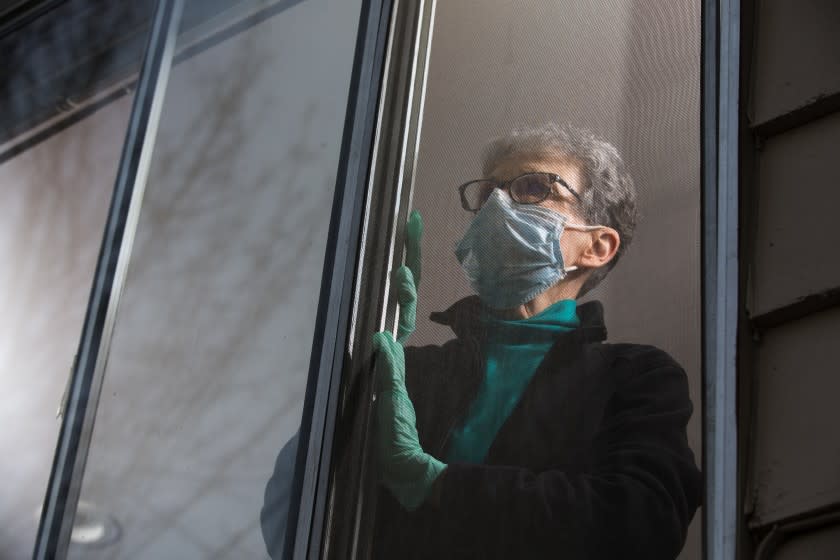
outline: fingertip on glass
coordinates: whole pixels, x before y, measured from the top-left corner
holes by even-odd
[[[421,215],[419,211],[415,209],[410,214],[407,222],[407,226],[409,237],[415,239],[419,239],[423,232],[423,221]]]
[[[396,269],[394,274],[395,280],[401,287],[407,287],[406,284],[414,284],[414,274],[408,265],[402,265]]]
[[[422,227],[422,218],[421,214],[418,209],[414,209],[410,212],[409,219],[409,223],[415,223]]]

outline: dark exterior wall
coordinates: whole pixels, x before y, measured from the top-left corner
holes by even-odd
[[[837,291],[840,287],[840,260],[836,257],[840,233],[837,227],[840,187],[835,169],[840,143],[840,115],[837,111],[840,92],[840,4],[830,0],[815,0],[797,3],[775,0],[745,3],[746,24],[744,98],[746,150],[743,156],[743,265],[746,322],[743,331],[745,360],[741,362],[742,394],[742,443],[745,460],[745,520],[756,555],[765,558],[836,558],[840,552],[840,531],[830,515],[840,507],[840,446],[835,431],[840,421],[840,409],[837,405],[840,320]],[[807,519],[804,526],[790,525],[796,519]],[[777,525],[775,536],[760,545]]]

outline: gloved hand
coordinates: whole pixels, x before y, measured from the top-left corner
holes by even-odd
[[[418,212],[413,211],[408,221],[406,235],[406,266],[399,267],[395,275],[395,287],[400,308],[397,341],[389,332],[379,332],[374,335],[375,366],[374,370],[377,399],[378,446],[383,483],[406,509],[413,510],[423,503],[431,491],[434,483],[447,466],[424,451],[420,445],[414,408],[407,392],[405,384],[405,364],[403,344],[414,330],[416,317],[417,282],[420,272],[420,241],[422,234],[422,221]]]
[[[403,345],[415,329],[416,317],[417,290],[420,284],[421,268],[421,242],[423,230],[423,223],[419,212],[415,210],[410,215],[406,225],[405,240],[406,264],[398,268],[394,276],[394,282],[399,306],[400,318],[398,324],[397,339]]]

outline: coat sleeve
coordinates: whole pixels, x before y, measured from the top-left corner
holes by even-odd
[[[468,550],[481,546],[485,557],[623,558],[674,559],[682,548],[688,526],[701,500],[701,477],[686,439],[686,425],[692,413],[686,374],[665,352],[646,346],[642,353],[615,363],[620,384],[608,404],[595,440],[594,464],[586,472],[571,474],[556,469],[537,473],[519,467],[450,464],[441,481],[439,503],[444,540]]]
[[[276,458],[274,470],[266,486],[264,494],[264,502],[260,514],[261,529],[267,552],[271,558],[280,558],[283,550],[292,484],[299,438],[299,430],[283,447]]]

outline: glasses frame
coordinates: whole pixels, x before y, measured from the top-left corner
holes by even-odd
[[[469,181],[460,185],[458,188],[462,206],[465,210],[476,213],[482,208],[470,208],[465,193],[468,186],[475,183],[484,182],[494,183],[497,188],[504,190],[514,182],[526,176],[533,175],[546,175],[550,177],[552,183],[558,183],[571,193],[579,203],[583,203],[580,195],[573,189],[572,189],[564,179],[555,173],[535,171],[524,173],[507,181],[498,181],[491,179],[478,179]],[[538,204],[547,199],[552,190],[551,188],[546,192],[544,197],[534,202],[520,202],[513,197],[512,191],[508,188],[511,197],[516,202],[520,204]]]

